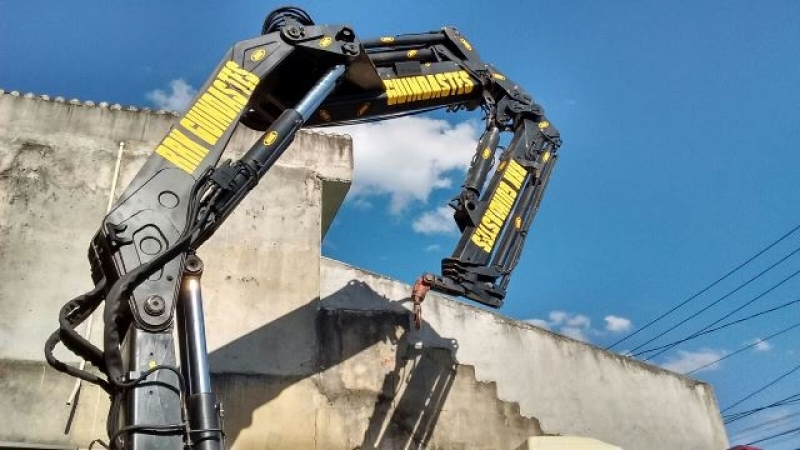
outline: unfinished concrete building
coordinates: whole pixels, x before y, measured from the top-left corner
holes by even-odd
[[[570,435],[592,437],[628,450],[688,449],[726,449],[727,439],[712,389],[707,384],[431,293],[426,305],[426,322],[420,331],[410,325],[409,286],[320,255],[321,241],[348,190],[352,174],[352,141],[347,137],[302,132],[288,152],[200,253],[206,262],[204,285],[211,368],[217,393],[225,404],[228,445],[237,450],[256,448],[321,449],[510,449],[522,448],[530,435]],[[108,402],[104,391],[84,383],[76,400],[67,404],[76,381],[49,368],[41,354],[44,341],[55,328],[57,311],[66,300],[92,287],[85,250],[111,200],[123,189],[176,118],[167,113],[0,91],[0,415],[0,441],[81,446],[104,434]],[[240,128],[228,147],[240,153],[257,135]],[[91,338],[99,345],[100,318],[95,316]],[[117,162],[121,169],[117,180],[113,180]]]

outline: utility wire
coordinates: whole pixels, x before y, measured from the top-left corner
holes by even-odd
[[[800,392],[784,398],[776,402],[760,407],[723,416],[724,422],[726,425],[762,411],[773,408],[783,406],[800,402]]]
[[[800,432],[800,427],[798,427],[779,433],[751,442],[745,445],[752,445],[767,441],[772,439],[790,434],[796,432]]]
[[[731,270],[727,273],[688,298],[664,313],[660,315],[643,326],[621,338],[604,349],[608,350],[625,341],[648,328],[693,300],[721,282],[751,262],[800,229],[800,223],[791,230],[764,248],[748,259]]]
[[[798,365],[783,374],[774,380],[732,404],[721,410],[721,412],[725,412],[738,405],[761,392],[774,385],[780,381],[800,369],[800,363]]]
[[[800,326],[800,322],[777,332],[765,338],[757,340],[751,344],[747,345],[732,353],[724,356],[718,359],[684,373],[684,375],[689,375],[700,370],[710,366],[716,364],[721,361],[747,350],[757,345],[762,342],[767,342],[771,339],[789,331]]]
[[[798,270],[772,286],[768,289],[744,304],[736,308],[732,311],[707,325],[694,333],[692,336],[698,335],[706,331],[723,320],[728,318],[771,292],[779,287],[799,274],[800,274],[800,270]],[[662,354],[675,346],[676,345],[671,345],[647,357],[646,360],[650,360],[653,358]]]
[[[696,332],[697,333],[701,333],[709,329],[715,325],[732,316],[779,287],[799,274],[800,274],[800,270],[798,270],[774,285],[762,293],[723,316],[712,322]],[[656,353],[648,357],[647,360],[651,359],[662,354],[674,346],[671,346]]]
[[[746,428],[735,433],[731,436],[730,441],[735,442],[744,441],[747,436],[773,430],[781,427],[787,425],[787,421],[793,417],[797,416],[800,412],[795,412],[778,418],[769,420]]]
[[[643,343],[632,349],[629,353],[634,353],[649,344],[691,320],[716,305],[745,287],[754,281],[767,273],[800,251],[800,246],[785,256],[756,275],[719,298],[698,311],[680,321],[676,324]],[[799,270],[795,275],[800,272]]]
[[[772,424],[778,422],[785,421],[786,419],[800,415],[800,410],[775,419],[773,419],[754,425],[748,427],[736,432],[734,436],[738,436],[744,434],[753,430],[757,430],[765,425]]]
[[[687,341],[695,339],[698,337],[709,334],[755,318],[784,308],[795,304],[800,303],[800,299],[797,299],[772,308],[768,309],[722,325],[717,327],[701,331],[682,339],[674,341],[670,343],[634,354],[634,357],[647,353],[662,350],[667,350]],[[646,358],[646,360],[650,360],[653,356]]]

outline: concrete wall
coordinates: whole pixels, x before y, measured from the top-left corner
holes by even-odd
[[[234,449],[263,448],[365,449],[370,448],[514,449],[536,434],[575,434],[597,438],[627,449],[723,449],[727,442],[710,386],[430,293],[425,305],[426,325],[418,331],[409,326],[408,286],[320,257],[320,241],[347,190],[353,170],[349,138],[302,133],[286,155],[200,252],[206,265],[203,282],[213,381],[226,409],[226,431]],[[60,304],[91,287],[85,250],[111,198],[119,194],[175,118],[169,114],[15,96],[0,93],[0,406],[0,441],[85,444],[103,434],[107,403],[104,393],[90,386],[83,388],[75,410],[65,403],[75,382],[44,365],[41,346],[54,327]],[[231,145],[241,152],[256,136],[247,130],[238,130]],[[124,143],[118,189],[110,190],[120,142]],[[100,322],[96,322],[92,336],[97,341]]]
[[[707,384],[631,359],[589,345],[494,313],[470,306],[430,292],[424,304],[425,325],[419,331],[410,328],[406,339],[425,348],[449,348],[458,367],[469,367],[477,383],[491,382],[499,401],[516,403],[521,416],[535,419],[544,434],[588,436],[628,449],[727,449],[727,440],[713,391]],[[401,315],[409,309],[409,286],[332,260],[323,259],[322,294],[324,307],[353,314],[394,311]]]

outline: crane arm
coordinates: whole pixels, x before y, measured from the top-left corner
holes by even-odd
[[[460,193],[453,200],[454,218],[462,235],[451,256],[443,259],[441,275],[424,274],[414,297],[431,289],[465,297],[496,308],[502,305],[506,289],[557,158],[560,136],[530,95],[494,67],[482,62],[469,41],[454,28],[361,41],[349,26],[315,24],[303,11],[283,7],[266,18],[263,35],[233,44],[188,108],[177,120],[114,205],[91,242],[89,256],[96,289],[67,303],[60,313],[60,328],[49,338],[44,352],[54,368],[99,385],[113,397],[108,426],[113,445],[137,449],[167,446],[150,423],[155,416],[181,415],[180,405],[195,403],[188,418],[204,424],[203,436],[215,436],[209,418],[214,398],[188,384],[189,400],[169,399],[169,390],[156,389],[161,400],[154,406],[138,383],[161,368],[176,371],[172,337],[177,299],[186,285],[185,274],[196,272],[195,250],[207,240],[283,154],[301,127],[318,127],[375,121],[442,108],[453,111],[483,109],[487,122]],[[219,161],[238,123],[264,133],[240,159]],[[75,328],[105,301],[102,351],[75,332]],[[100,369],[107,379],[64,365],[52,356],[58,341]],[[163,381],[181,393],[189,377]],[[503,133],[511,134],[505,149],[500,144]],[[164,417],[160,426],[168,428],[173,421]],[[500,161],[487,184],[495,160]],[[129,426],[119,426],[120,416]]]

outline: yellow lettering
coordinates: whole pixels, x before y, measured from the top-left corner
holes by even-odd
[[[188,173],[192,173],[195,167],[189,162],[181,155],[170,149],[162,144],[156,148],[155,153],[161,156],[182,170]]]
[[[216,145],[246,104],[250,96],[260,80],[257,76],[242,68],[233,61],[227,61],[206,91],[197,100],[179,122],[180,126],[204,143],[212,146]],[[156,149],[155,152],[182,170],[192,174],[209,152],[207,148],[177,128],[173,128]]]
[[[221,80],[215,80],[213,85],[223,96],[228,98],[231,103],[237,105],[237,109],[241,109],[247,103],[247,98],[240,93],[235,89],[229,87]]]
[[[192,140],[178,129],[173,129],[169,136],[176,140],[184,147],[203,158],[207,155],[208,151],[207,149]]]
[[[458,86],[454,80],[454,76],[452,72],[445,72],[444,75],[447,81],[450,86],[451,90],[450,95],[454,95],[462,93],[458,91]]]
[[[397,96],[398,98],[397,92],[394,87],[392,80],[383,80],[387,97],[387,105],[393,105],[397,103]]]
[[[487,235],[479,228],[477,228],[471,237],[472,242],[487,253],[490,253],[493,247],[494,242],[491,236]]]
[[[175,153],[179,155],[185,160],[190,163],[193,169],[197,167],[202,159],[200,156],[193,153],[189,151],[178,142],[174,139],[168,136],[169,137],[165,138],[161,145],[169,149]]]
[[[449,96],[450,94],[450,85],[447,81],[445,74],[436,74],[435,77],[436,79],[439,83],[441,90],[441,95],[442,97]]]
[[[238,77],[232,70],[225,66],[221,70],[217,76],[217,80],[220,80],[224,82],[242,92],[248,95],[252,92],[253,87],[249,86]]]
[[[404,86],[398,78],[393,81],[395,88],[398,92],[398,96],[397,103],[400,104],[404,103],[407,101],[409,94],[406,90]]]
[[[502,212],[502,216],[507,215],[510,211],[516,196],[516,191],[511,188],[507,183],[503,182],[499,183],[495,196],[497,201],[493,200],[489,205],[490,209],[494,209],[495,211]]]
[[[503,178],[513,185],[518,189],[520,189],[524,180],[526,175],[526,171],[520,164],[513,160],[509,160],[508,167],[504,174]]]
[[[417,76],[415,78],[419,85],[422,92],[422,100],[429,100],[432,96],[432,90],[425,77],[423,76]]]
[[[203,129],[214,137],[214,142],[211,142],[212,145],[216,144],[222,134],[223,130],[216,125],[205,116],[199,113],[198,108],[193,108],[185,115],[184,119],[187,119]]]
[[[216,138],[210,133],[204,129],[201,125],[194,122],[187,117],[185,117],[180,120],[180,125],[205,142],[210,145],[214,145],[216,142]]]
[[[233,99],[232,99],[215,86],[213,85],[208,88],[207,93],[226,107],[236,112],[237,115],[241,110],[243,105],[236,104]]]
[[[458,74],[462,81],[464,85],[464,93],[467,94],[472,92],[474,86],[474,82],[466,71],[459,71]]]
[[[451,77],[450,78],[451,81],[456,84],[457,88],[457,93],[460,95],[464,93],[464,85],[463,81],[457,72],[453,73],[450,73]]]
[[[212,85],[211,89],[200,97],[198,103],[202,103],[218,111],[224,115],[230,123],[236,116],[238,114],[238,110],[232,108],[216,97],[210,92],[214,89]]]
[[[213,124],[224,132],[232,121],[221,113],[217,110],[204,103],[200,103],[196,104],[194,108],[195,112],[199,113],[203,115]]]
[[[427,75],[426,78],[431,90],[431,98],[438,98],[442,96],[442,89],[436,79],[433,75]]]
[[[388,80],[384,80],[384,86],[387,96],[387,105],[393,105],[416,101],[421,101],[455,95],[470,94],[474,89],[476,84],[467,71],[455,71],[434,74],[395,78]]]
[[[413,94],[413,101],[417,101],[422,99],[422,91],[419,84],[417,80],[412,77],[408,78],[404,78],[403,81],[409,86],[410,90]]]
[[[230,124],[235,116],[236,115],[230,115],[226,112],[215,107],[208,99],[211,95],[203,94],[193,108],[201,111],[216,123],[220,128],[226,129]]]
[[[503,222],[503,218],[499,211],[494,211],[491,209],[487,211],[487,212],[482,219],[480,226],[484,228],[490,235],[495,236],[499,233],[501,227]]]
[[[473,243],[488,253],[490,253],[495,244],[497,237],[502,230],[509,215],[512,209],[518,193],[512,186],[513,181],[507,179],[510,169],[504,174],[504,178],[493,195],[485,212],[478,226],[471,237]]]
[[[251,94],[260,81],[259,77],[252,73],[240,67],[236,62],[232,61],[228,61],[225,67],[233,71],[233,72],[245,85],[249,87],[249,92],[247,92],[248,95]]]

